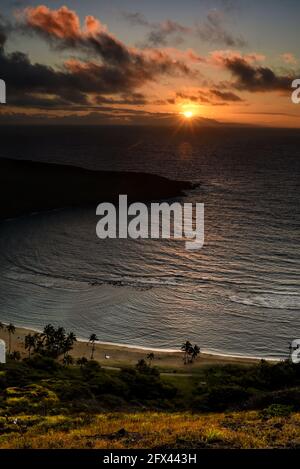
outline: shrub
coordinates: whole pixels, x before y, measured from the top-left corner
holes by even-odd
[[[55,405],[59,402],[57,395],[52,391],[40,385],[33,384],[24,387],[24,388],[15,387],[6,389],[5,394],[6,399],[5,404],[9,407],[11,411],[16,412],[25,412],[38,411],[43,410],[44,412]]]
[[[239,407],[251,396],[250,392],[240,386],[232,385],[223,385],[219,386],[214,386],[209,389],[208,392],[196,400],[194,400],[194,408],[197,404],[201,409],[205,409],[215,411],[222,411],[228,408],[232,408]]]
[[[294,411],[293,406],[278,404],[271,404],[270,406],[264,409],[260,412],[260,416],[265,419],[267,419],[275,417],[287,417]]]

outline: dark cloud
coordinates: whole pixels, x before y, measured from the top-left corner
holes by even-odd
[[[236,80],[233,85],[236,89],[254,92],[271,92],[273,91],[290,92],[291,81],[295,78],[294,71],[286,75],[280,75],[275,73],[271,68],[257,65],[242,57],[236,56],[224,57],[222,59],[223,66],[228,69]]]
[[[211,10],[208,14],[205,21],[202,23],[198,23],[196,27],[196,33],[200,38],[202,40],[206,42],[218,44],[223,44],[229,47],[243,47],[247,45],[245,39],[241,36],[235,36],[225,28],[224,13],[219,10]]]
[[[128,13],[130,12],[124,12],[123,15],[128,22],[134,26],[141,26],[149,28],[150,30],[145,41],[144,42],[144,46],[149,46],[153,47],[162,46],[166,46],[170,42],[175,43],[173,42],[179,43],[183,41],[182,35],[191,33],[193,29],[183,25],[178,22],[168,19],[159,23],[152,22],[148,21],[144,15],[138,12]]]
[[[3,49],[4,46],[7,40],[7,37],[11,29],[11,26],[0,13],[0,50]]]
[[[195,35],[201,38],[201,40],[206,42],[225,45],[231,47],[243,47],[247,44],[242,36],[236,36],[229,31],[225,26],[225,20],[228,14],[233,12],[236,8],[234,2],[228,0],[220,3],[220,9],[210,10],[203,22],[198,22],[193,26],[189,27],[177,22],[168,19],[162,22],[158,23],[148,21],[145,16],[138,12],[132,13],[123,13],[124,17],[133,25],[143,26],[150,29],[144,45],[149,46],[165,46],[171,43],[178,43],[183,42],[185,35]]]
[[[27,55],[19,52],[15,52],[11,54],[5,54],[4,51],[0,51],[0,63],[1,77],[6,81],[7,85],[8,104],[18,105],[18,100],[21,105],[32,103],[33,107],[37,104],[39,108],[43,101],[48,107],[56,104],[57,99],[53,101],[49,98],[34,97],[33,94],[44,95],[54,95],[59,98],[59,104],[70,105],[74,104],[87,105],[89,104],[88,94],[110,94],[127,93],[143,83],[148,79],[154,78],[154,75],[142,71],[138,74],[128,70],[124,71],[118,68],[114,68],[92,63],[71,62],[67,64],[65,69],[60,71],[54,69],[48,66],[40,64],[32,64]]]
[[[169,20],[167,20],[157,25],[154,25],[152,30],[148,35],[146,41],[148,45],[155,46],[164,46],[168,45],[170,38],[177,44],[183,41],[182,35],[191,33],[191,29],[177,22]]]
[[[148,102],[144,95],[141,93],[134,93],[127,95],[122,95],[119,99],[104,96],[100,95],[95,97],[94,102],[97,104],[105,104],[126,105],[136,105],[138,106],[147,104]]]
[[[123,12],[123,17],[128,20],[129,23],[134,26],[136,25],[145,26],[152,26],[153,24],[154,23],[150,23],[142,13],[138,12]]]
[[[221,91],[219,90],[214,89],[210,90],[211,95],[215,96],[218,99],[228,102],[241,102],[243,101],[239,96],[232,92]]]
[[[83,49],[95,55],[95,60],[80,61],[73,59],[66,61],[60,69],[37,63],[31,63],[27,55],[20,52],[6,53],[4,47],[7,35],[4,23],[0,22],[0,62],[1,78],[7,82],[7,88],[8,104],[41,108],[56,108],[72,106],[90,106],[94,104],[93,97],[100,96],[110,95],[116,95],[115,104],[145,104],[145,99],[136,89],[148,82],[156,80],[159,75],[163,74],[169,76],[193,76],[194,72],[181,60],[175,60],[166,52],[157,50],[141,51],[128,47],[107,32],[97,19],[90,16],[85,18],[85,27],[81,28],[78,16],[66,7],[62,7],[58,10],[51,10],[43,6],[26,9],[24,15],[23,31],[33,31],[61,48]]]
[[[241,102],[243,101],[239,96],[232,92],[228,91],[222,91],[215,89],[199,89],[196,93],[192,94],[184,92],[176,92],[176,99],[183,100],[196,103],[214,105],[222,105],[234,102]]]

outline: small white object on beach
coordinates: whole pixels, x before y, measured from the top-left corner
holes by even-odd
[[[0,363],[6,363],[6,345],[5,341],[0,339]]]
[[[105,355],[105,359],[110,359],[110,356],[106,354]]]

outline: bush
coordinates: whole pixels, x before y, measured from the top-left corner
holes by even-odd
[[[23,388],[17,387],[7,388],[5,392],[5,403],[8,408],[13,412],[26,412],[39,411],[43,410],[45,412],[46,410],[51,408],[59,402],[57,395],[52,391],[40,385],[32,384]]]
[[[240,386],[221,385],[212,387],[202,396],[194,399],[193,403],[194,409],[197,405],[200,410],[222,411],[230,408],[234,408],[241,407],[247,399],[248,400],[251,394],[250,392]]]
[[[293,406],[284,405],[278,404],[273,404],[268,407],[264,409],[260,412],[260,416],[265,419],[267,419],[275,417],[287,417],[294,411]]]
[[[55,391],[61,401],[68,402],[74,400],[93,399],[94,397],[92,392],[88,383],[80,382],[82,381],[59,380],[55,380],[48,385]]]

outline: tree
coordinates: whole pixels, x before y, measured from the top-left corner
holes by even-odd
[[[3,330],[5,326],[4,325],[1,321],[0,323],[0,330]]]
[[[11,338],[12,334],[14,334],[16,329],[14,325],[11,322],[10,324],[6,326],[6,329],[9,335],[9,356],[11,353]]]
[[[183,344],[182,343],[181,349],[184,353],[184,364],[191,363],[193,362],[200,352],[200,347],[197,345],[192,346],[191,342],[187,341]]]
[[[78,358],[76,363],[78,364],[76,365],[79,365],[81,369],[88,363],[88,359],[85,357],[80,357],[82,358]]]
[[[47,355],[53,358],[58,358],[62,353],[65,357],[71,349],[72,350],[74,342],[77,340],[76,335],[72,332],[67,333],[63,327],[58,327],[56,330],[55,327],[50,324],[48,324],[44,329],[42,333],[37,336],[36,340],[35,351],[40,354]]]
[[[140,361],[139,359],[136,365],[137,370],[142,373],[144,373],[151,369],[147,364],[145,360],[144,359],[140,359]]]
[[[198,355],[199,353],[200,355],[200,348],[199,346],[195,344],[193,348],[192,356],[192,360],[196,359]]]
[[[64,366],[68,366],[73,364],[74,362],[73,357],[71,355],[67,354],[66,354],[63,359],[63,362]]]
[[[189,356],[191,355],[193,348],[191,342],[187,341],[186,342],[182,344],[181,349],[184,353],[184,364],[187,364],[189,361]]]
[[[36,353],[41,355],[50,357],[56,359],[62,354],[65,356],[72,350],[74,342],[76,342],[76,335],[72,332],[66,333],[65,329],[61,327],[56,328],[49,323],[44,329],[42,333],[28,334],[25,338],[25,349],[27,349],[29,354],[30,359],[32,348],[35,354]]]
[[[25,340],[24,344],[25,346],[25,350],[28,350],[28,357],[31,358],[31,351],[32,349],[35,350],[37,343],[37,336],[36,334],[32,335],[33,334],[29,334],[25,336]]]
[[[95,341],[98,341],[97,335],[95,334],[91,334],[89,338],[89,343],[93,344],[92,345],[91,358],[90,356],[91,360],[93,360],[94,356],[95,348]]]
[[[153,360],[154,360],[155,356],[153,352],[149,353],[147,356],[148,361],[149,359],[149,364],[150,366]]]
[[[20,361],[21,359],[21,355],[19,351],[15,351],[11,353],[9,357],[11,357],[9,358],[15,361]]]
[[[78,341],[77,340],[76,335],[72,332],[70,332],[66,337],[63,343],[62,350],[62,351],[65,357],[69,351],[72,350],[74,342]]]

